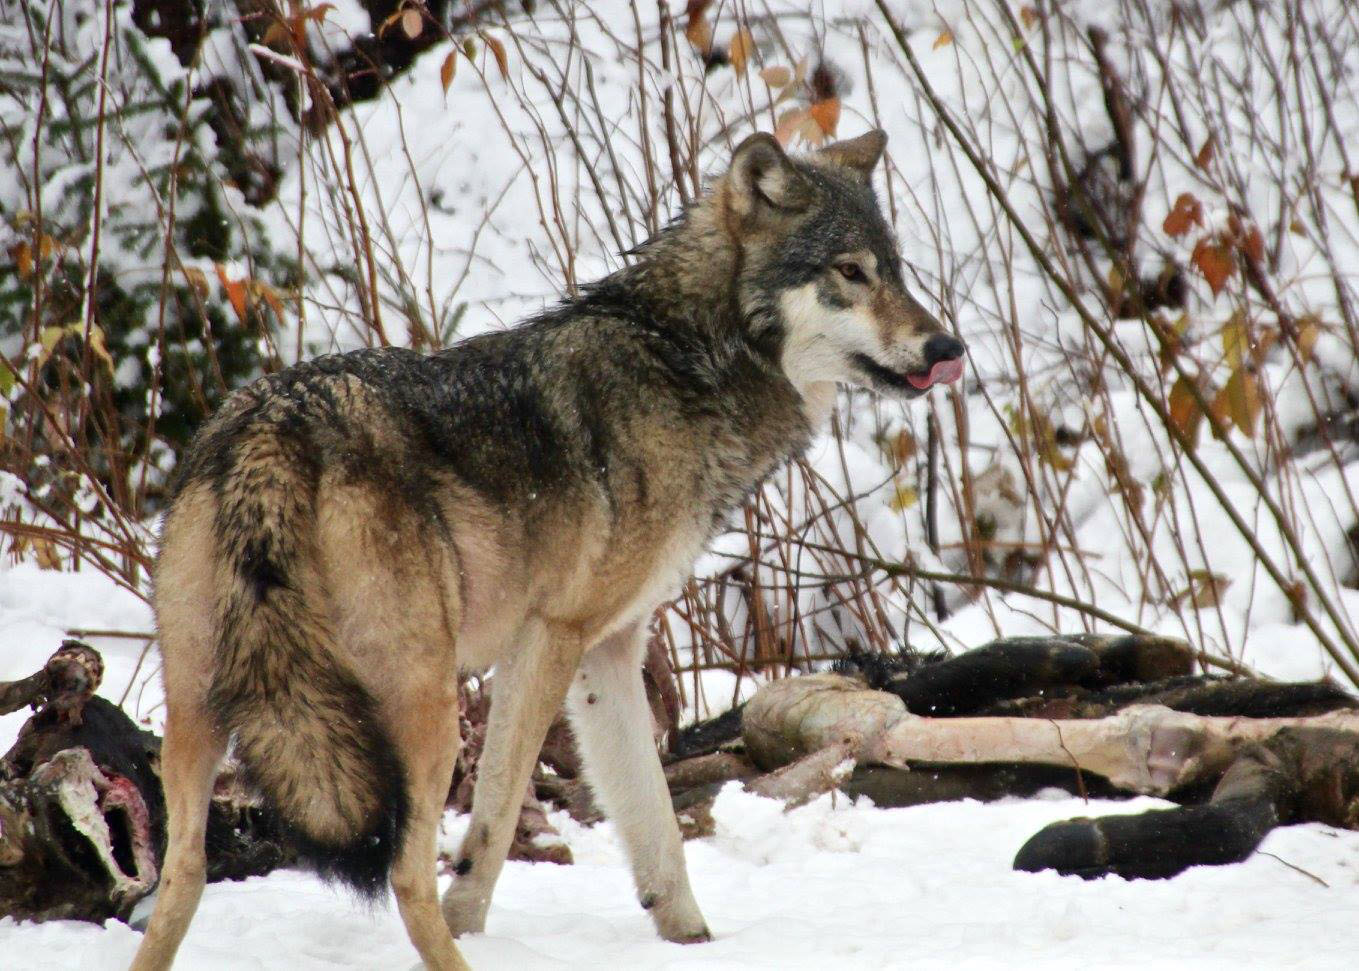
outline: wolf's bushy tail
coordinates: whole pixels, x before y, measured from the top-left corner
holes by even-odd
[[[248,776],[280,819],[286,835],[304,860],[325,877],[343,882],[368,899],[383,894],[410,813],[406,772],[375,701],[341,657],[314,560],[308,554],[314,541],[316,476],[313,457],[277,428],[260,422],[235,444],[229,471],[219,482],[216,533],[232,575],[224,580],[219,608],[216,664],[209,701],[223,729],[235,735],[235,750]]]

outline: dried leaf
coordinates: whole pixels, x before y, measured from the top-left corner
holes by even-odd
[[[1245,232],[1240,244],[1241,250],[1248,260],[1257,264],[1263,262],[1265,254],[1265,250],[1263,237],[1258,227],[1252,224]]]
[[[912,507],[918,502],[918,494],[916,489],[908,485],[899,484],[895,488],[887,503],[891,509],[899,512]]]
[[[1196,166],[1203,170],[1207,169],[1211,163],[1214,157],[1216,148],[1216,136],[1210,135],[1204,142],[1196,154],[1195,159]]]
[[[285,20],[280,19],[271,23],[265,31],[260,42],[265,46],[279,51],[286,52],[299,43],[297,27],[291,19]]]
[[[1116,263],[1111,265],[1107,280],[1110,302],[1116,305],[1120,303],[1126,283],[1123,272],[1119,265]]]
[[[1244,367],[1234,370],[1220,395],[1225,395],[1227,414],[1239,430],[1249,438],[1254,438],[1257,419],[1261,409],[1261,405],[1258,378]]]
[[[1262,365],[1268,354],[1280,337],[1280,332],[1274,328],[1264,328],[1259,332],[1250,349],[1250,355],[1252,366],[1258,368]]]
[[[812,103],[839,98],[845,82],[844,75],[828,61],[823,58],[818,60],[808,79],[808,86],[811,92],[810,99]]]
[[[1190,193],[1186,192],[1179,195],[1163,223],[1163,230],[1172,237],[1184,236],[1194,226],[1202,226],[1203,212],[1200,202]]]
[[[201,298],[206,298],[209,292],[209,284],[205,274],[198,267],[182,266],[182,272],[186,280],[197,295]]]
[[[739,73],[745,71],[748,62],[755,49],[755,42],[753,36],[749,30],[744,27],[738,30],[729,45],[728,52],[728,59],[734,71]]]
[[[284,319],[284,307],[278,290],[266,283],[257,281],[252,283],[250,289],[252,296],[264,301],[272,311],[280,324]]]
[[[335,4],[327,2],[318,5],[303,12],[302,17],[311,20],[316,23],[321,23],[325,18],[327,14],[330,10],[335,9]]]
[[[1225,360],[1233,370],[1238,369],[1243,366],[1244,354],[1250,344],[1245,314],[1238,308],[1221,328],[1221,337]]]
[[[954,37],[950,31],[944,30],[937,37],[932,46],[932,50],[937,50],[942,47],[954,42]]]
[[[771,66],[760,71],[759,76],[769,87],[781,89],[790,85],[793,79],[793,75],[791,69],[785,66]]]
[[[220,283],[239,320],[245,322],[247,315],[248,305],[247,282],[242,280],[233,281],[228,278],[224,266],[219,263],[216,267],[216,272]]]
[[[68,333],[80,333],[80,323],[73,323],[63,326],[54,325],[43,327],[39,334],[40,352],[37,363],[40,367],[45,364],[56,346]]]
[[[28,279],[33,275],[34,265],[31,244],[25,240],[20,242],[10,249],[10,254],[16,266],[17,273],[20,279]]]
[[[899,468],[916,455],[918,450],[918,445],[911,431],[907,428],[903,428],[890,441],[888,447],[894,467]]]
[[[1219,295],[1237,268],[1234,253],[1228,246],[1213,241],[1208,237],[1204,237],[1196,246],[1190,259],[1207,281],[1215,296]]]
[[[806,110],[801,108],[790,108],[782,113],[777,119],[774,134],[777,141],[784,146],[788,145],[799,128],[808,117]]]
[[[413,40],[419,37],[423,29],[424,24],[423,17],[419,9],[415,7],[407,7],[402,11],[401,22],[402,30],[409,39]]]
[[[1320,328],[1319,321],[1314,317],[1301,319],[1296,341],[1298,356],[1302,365],[1308,364],[1312,358],[1316,342],[1320,334]]]
[[[50,539],[43,537],[30,539],[34,551],[37,564],[42,570],[60,570],[63,565],[55,543]]]
[[[814,146],[820,146],[827,140],[824,131],[809,111],[798,128],[798,133],[807,144]]]
[[[1191,448],[1197,445],[1199,429],[1204,415],[1193,393],[1193,388],[1188,379],[1180,377],[1175,382],[1168,397],[1168,408],[1171,420],[1181,432]]]
[[[809,106],[808,114],[817,124],[824,136],[831,137],[835,135],[840,115],[841,105],[838,98],[831,98],[815,102]]]
[[[1020,19],[1025,28],[1031,28],[1041,20],[1041,15],[1035,7],[1031,6],[1025,6],[1020,9],[1019,13]]]
[[[711,52],[713,41],[712,27],[706,18],[700,14],[695,16],[691,16],[686,27],[685,36],[691,45],[701,55],[706,56]]]
[[[111,374],[114,369],[114,363],[107,349],[104,332],[100,326],[94,325],[90,330],[89,347],[95,355],[108,369]]]
[[[1180,609],[1187,605],[1197,609],[1211,608],[1218,605],[1224,592],[1231,583],[1231,578],[1206,570],[1191,570],[1188,575],[1189,583],[1186,588],[1172,597],[1169,604],[1174,608]]]
[[[509,81],[509,71],[507,53],[503,43],[497,38],[488,34],[481,34],[482,40],[491,51],[495,59],[503,80]]]
[[[456,74],[457,58],[458,51],[455,49],[448,53],[441,65],[440,72],[440,79],[442,90],[446,95],[453,80]]]

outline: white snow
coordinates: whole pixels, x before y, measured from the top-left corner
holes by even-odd
[[[1155,800],[1089,804],[1067,797],[987,805],[966,802],[887,810],[828,796],[785,815],[778,803],[743,793],[732,783],[716,803],[717,834],[685,846],[694,890],[716,940],[683,947],[660,941],[639,905],[613,831],[607,823],[585,830],[562,814],[553,814],[576,858],[574,866],[508,862],[496,890],[485,934],[466,937],[459,944],[474,969],[694,968],[715,969],[1052,968],[1337,969],[1353,967],[1359,928],[1359,834],[1310,825],[1276,830],[1252,859],[1235,866],[1193,869],[1170,881],[1091,880],[1011,872],[1012,855],[1041,825],[1076,815],[1132,811],[1164,805]],[[418,962],[393,905],[367,911],[303,872],[278,872],[267,877],[209,886],[176,965],[194,971],[286,967],[294,969],[409,967]],[[125,968],[141,936],[121,923],[17,925],[5,919],[0,926],[5,951],[27,969]]]
[[[792,812],[731,784],[714,805],[715,835],[685,844],[691,879],[715,941],[685,948],[661,941],[636,900],[628,868],[610,823],[583,828],[563,812],[550,814],[575,856],[574,866],[510,862],[497,887],[485,933],[460,942],[467,958],[478,971],[584,968],[825,969],[1052,967],[1225,969],[1350,969],[1359,950],[1359,833],[1310,824],[1274,830],[1256,855],[1240,865],[1195,868],[1169,881],[1082,880],[1010,870],[1018,848],[1046,823],[1075,816],[1130,812],[1169,805],[1156,799],[1086,803],[1062,793],[984,805],[970,801],[892,810],[830,794]],[[280,871],[263,878],[208,885],[176,966],[187,971],[408,967],[418,965],[393,903],[367,909],[303,871]],[[0,569],[0,681],[35,671],[69,626],[143,630],[150,621],[146,605],[94,573],[59,574],[23,565]],[[126,968],[141,935],[115,920],[102,927],[73,921],[23,924],[0,918],[0,968],[97,970]],[[131,680],[141,645],[123,639],[91,638],[103,653],[109,671],[100,693],[116,701]],[[162,724],[158,678],[130,696],[126,708],[158,729]],[[455,850],[468,819],[449,813],[440,845]],[[24,711],[0,718],[0,751],[8,747],[26,716]],[[713,701],[729,690],[716,679],[708,686]]]

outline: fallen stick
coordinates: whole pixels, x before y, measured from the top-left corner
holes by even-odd
[[[1120,789],[1161,796],[1206,775],[1220,775],[1247,745],[1268,740],[1287,728],[1325,728],[1359,735],[1359,712],[1341,711],[1307,717],[1259,718],[1198,716],[1155,705],[1135,705],[1106,718],[1082,720],[992,717],[934,719],[910,715],[897,697],[863,688],[857,681],[835,675],[814,675],[770,683],[747,704],[742,731],[753,760],[763,768],[774,768],[835,744],[862,762],[904,768],[917,763],[1012,763],[1068,766],[1104,777]]]

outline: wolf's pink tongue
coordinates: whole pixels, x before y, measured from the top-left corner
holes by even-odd
[[[951,383],[959,379],[963,372],[963,363],[961,357],[935,363],[927,375],[907,374],[907,379],[912,386],[922,390],[927,389],[937,383]]]

